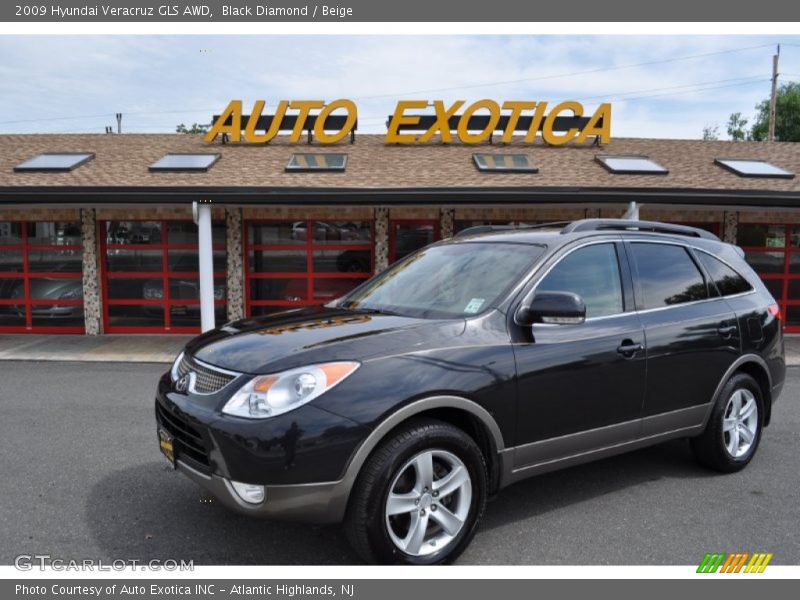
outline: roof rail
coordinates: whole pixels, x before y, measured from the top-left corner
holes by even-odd
[[[642,221],[618,219],[584,219],[570,223],[562,229],[561,234],[580,232],[609,230],[626,231],[645,231],[686,236],[690,237],[701,238],[719,241],[718,237],[712,233],[699,228],[681,225],[649,221]]]
[[[563,221],[559,222],[554,222],[534,224],[504,225],[478,225],[467,228],[456,233],[454,237],[484,233],[488,233],[494,231],[523,230],[550,228],[562,228],[571,224],[571,221]]]

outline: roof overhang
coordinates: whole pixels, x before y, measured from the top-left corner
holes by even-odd
[[[526,204],[574,204],[579,203],[614,204],[633,201],[641,203],[724,206],[744,206],[800,208],[800,193],[768,190],[728,189],[547,187],[413,188],[337,188],[319,187],[308,188],[238,187],[49,187],[0,187],[0,204],[66,204],[90,206],[111,206],[121,204],[178,204],[201,200],[217,204],[292,205],[344,204],[349,205],[403,205]]]

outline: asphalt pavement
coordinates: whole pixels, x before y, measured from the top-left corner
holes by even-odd
[[[23,362],[0,362],[0,499],[0,564],[11,564],[18,554],[46,554],[66,560],[165,559],[194,560],[195,564],[346,564],[358,562],[338,527],[251,520],[233,513],[206,498],[195,484],[170,469],[158,451],[153,414],[153,390],[165,364]],[[705,471],[694,463],[686,441],[677,441],[528,480],[502,491],[489,505],[483,525],[459,564],[574,564],[677,565],[698,564],[706,552],[774,552],[773,564],[800,564],[800,404],[800,369],[793,368],[755,460],[741,473],[726,476]]]

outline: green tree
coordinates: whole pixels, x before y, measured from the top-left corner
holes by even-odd
[[[704,126],[702,133],[702,140],[719,140],[719,127],[715,125],[711,126]]]
[[[781,85],[777,91],[776,100],[775,138],[778,141],[789,141],[796,142],[800,141],[800,83],[791,82]],[[752,139],[758,141],[768,140],[769,116],[770,102],[768,98],[756,105],[757,114],[750,133]]]
[[[193,134],[204,134],[208,132],[210,125],[206,124],[202,124],[194,123],[188,129],[185,124],[182,123],[176,126],[176,133]]]
[[[743,141],[750,138],[746,128],[748,120],[743,118],[740,112],[730,114],[727,129],[727,133],[733,141]]]

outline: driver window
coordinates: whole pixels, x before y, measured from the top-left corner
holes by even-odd
[[[587,318],[618,314],[623,312],[623,298],[620,271],[614,243],[604,243],[586,246],[573,251],[561,260],[536,286],[537,291],[562,291],[577,293],[585,301]]]

